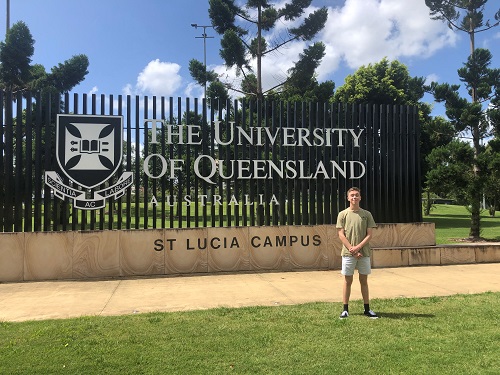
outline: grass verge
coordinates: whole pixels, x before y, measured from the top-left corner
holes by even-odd
[[[372,305],[381,316],[379,320],[371,320],[361,315],[362,303],[353,301],[350,307],[351,317],[345,320],[338,320],[341,303],[319,303],[275,307],[221,308],[202,311],[142,314],[114,317],[85,317],[76,319],[37,321],[18,323],[0,323],[0,374],[172,374],[336,374],[359,373],[384,374],[497,374],[500,367],[498,344],[500,340],[500,316],[498,312],[500,293],[485,293],[476,295],[460,295],[422,299],[373,300]]]
[[[470,214],[465,207],[461,206],[437,204],[429,216],[424,216],[424,221],[429,222],[435,222],[436,244],[455,244],[460,241],[469,237],[470,225]],[[500,212],[497,211],[495,217],[491,217],[485,209],[481,216],[481,236],[488,241],[495,241],[500,242]]]

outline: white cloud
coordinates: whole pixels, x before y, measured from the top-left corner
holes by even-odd
[[[191,97],[191,98],[195,97],[200,99],[201,100],[202,99],[204,94],[204,87],[195,82],[190,82],[184,91],[184,95],[187,97]]]
[[[96,94],[99,91],[97,86],[95,86],[89,91],[88,95]]]
[[[431,20],[428,8],[422,0],[347,0],[342,8],[329,9],[329,18],[321,39],[329,46],[333,53],[335,62],[340,56],[349,67],[354,69],[367,64],[377,62],[383,58],[396,59],[403,57],[429,57],[438,50],[446,46],[455,44],[457,36],[441,22]]]
[[[433,82],[438,82],[439,80],[439,76],[436,74],[429,74],[427,77],[426,75],[425,84],[428,85]]]
[[[130,84],[128,84],[122,89],[123,95],[132,95],[134,94],[133,90],[134,92],[132,85]]]
[[[179,75],[180,65],[168,62],[161,62],[158,58],[148,63],[142,72],[140,72],[137,78],[136,90],[142,94],[146,94],[162,96],[173,96],[180,87],[182,83],[182,77]]]

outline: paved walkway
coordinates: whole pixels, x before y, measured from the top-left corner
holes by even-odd
[[[225,307],[239,307],[255,305],[286,305],[320,301],[340,303],[343,278],[339,271],[302,271],[298,272],[285,272],[205,275],[145,278],[73,281],[56,281],[13,283],[0,283],[0,321],[18,321],[66,318],[91,315],[96,316],[120,315],[158,311],[179,311]],[[371,298],[423,297],[475,293],[490,291],[500,292],[500,263],[374,269],[369,279]],[[352,294],[352,300],[362,299],[356,279]]]

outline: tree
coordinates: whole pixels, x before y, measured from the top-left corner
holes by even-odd
[[[359,104],[363,103],[384,104],[409,105],[417,106],[419,110],[419,117],[421,128],[421,159],[422,177],[421,186],[426,190],[427,198],[425,210],[427,215],[430,210],[430,191],[425,185],[427,172],[431,167],[428,162],[427,157],[434,148],[446,145],[452,140],[454,133],[449,121],[441,117],[431,118],[431,106],[420,101],[425,93],[425,77],[411,77],[407,67],[398,61],[389,61],[385,57],[380,62],[361,67],[354,73],[346,77],[344,85],[338,88],[331,102],[355,103]]]
[[[253,95],[261,99],[264,93],[262,87],[262,61],[265,56],[281,48],[292,41],[298,40],[309,41],[324,27],[328,16],[326,7],[317,10],[305,17],[301,24],[296,27],[289,28],[286,32],[280,34],[280,39],[265,38],[264,33],[273,29],[278,21],[295,21],[303,15],[306,8],[311,4],[312,0],[293,0],[278,8],[267,0],[247,0],[244,7],[237,6],[234,0],[209,0],[209,15],[216,32],[222,35],[220,55],[228,68],[236,68],[237,73],[244,76],[242,88],[253,91],[243,93]],[[236,19],[254,28],[255,35],[250,36],[249,31],[236,23]],[[254,80],[250,64],[250,58],[256,58],[257,70]],[[271,90],[284,84],[283,82]]]
[[[489,206],[490,215],[494,216],[496,210],[500,210],[500,138],[497,138],[490,141],[487,146],[484,155],[484,164],[487,170],[484,194],[485,199]]]
[[[459,94],[459,85],[440,84],[432,83],[429,90],[438,102],[444,102],[446,107],[446,113],[455,127],[457,134],[462,134],[465,130],[472,138],[472,145],[474,153],[471,177],[469,181],[471,193],[468,204],[471,208],[471,225],[469,234],[471,238],[476,239],[480,237],[480,207],[485,181],[481,177],[480,161],[483,150],[480,142],[490,136],[488,126],[499,127],[500,96],[500,71],[496,69],[490,69],[491,59],[491,53],[487,50],[475,48],[475,34],[486,31],[500,24],[500,8],[493,16],[496,22],[490,23],[489,19],[484,23],[484,11],[487,0],[426,0],[426,4],[430,10],[431,18],[445,21],[452,30],[458,30],[468,34],[470,41],[470,55],[463,68],[458,70],[459,79],[464,83],[471,98],[470,102]],[[487,109],[483,109],[487,102],[492,103]]]
[[[89,63],[87,56],[81,54],[74,56],[68,60],[53,67],[48,74],[42,65],[38,64],[31,65],[35,42],[27,25],[23,22],[19,21],[12,26],[8,31],[4,42],[0,42],[0,88],[15,92],[19,91],[38,90],[55,94],[69,91],[83,80],[88,72],[87,70]]]
[[[441,116],[433,117],[430,116],[430,106],[421,106],[422,112],[420,121],[422,128],[420,141],[421,157],[422,185],[426,198],[424,202],[424,214],[429,215],[432,207],[431,192],[435,192],[430,186],[427,175],[432,168],[431,161],[428,157],[434,149],[446,147],[454,138],[455,133],[453,127],[448,120]]]
[[[222,82],[220,82],[218,75],[212,70],[206,70],[206,65],[195,59],[191,59],[189,63],[189,70],[192,77],[196,82],[202,86],[205,86],[208,82],[209,84],[206,94],[209,99],[208,103],[209,107],[219,110],[225,108],[225,105],[229,96],[228,91]]]
[[[24,22],[20,21],[13,25],[7,32],[5,41],[0,43],[0,82],[1,88],[14,92],[24,88],[31,77],[30,70],[31,58],[34,52],[34,40],[28,28]]]
[[[427,174],[427,184],[432,191],[442,197],[453,197],[460,203],[466,206],[470,199],[471,194],[474,194],[473,187],[470,183],[472,175],[472,167],[474,160],[473,151],[469,143],[455,139],[448,144],[433,149],[427,158],[431,167]]]
[[[335,86],[334,82],[329,80],[319,84],[315,76],[316,70],[325,54],[325,45],[321,42],[317,42],[308,47],[299,55],[299,59],[293,67],[288,70],[289,75],[289,79],[284,83],[281,98],[290,101],[299,101],[328,102],[333,94]]]
[[[430,8],[430,14],[432,19],[439,20],[447,22],[448,26],[451,30],[458,30],[467,33],[469,36],[471,54],[475,49],[475,34],[486,31],[500,24],[500,9],[494,14],[494,18],[497,22],[491,24],[489,19],[484,23],[484,8],[488,0],[425,0],[426,5]]]
[[[332,100],[333,102],[356,103],[391,104],[418,105],[425,92],[424,87],[425,77],[411,77],[407,67],[397,60],[390,62],[385,58],[378,63],[362,66],[353,74],[346,77],[344,85],[338,88]]]

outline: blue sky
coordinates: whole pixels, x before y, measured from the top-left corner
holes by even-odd
[[[77,54],[86,54],[90,60],[89,73],[84,81],[72,91],[79,93],[114,94],[127,94],[202,97],[203,89],[191,80],[188,68],[189,60],[193,58],[203,61],[203,39],[198,38],[202,33],[202,28],[194,29],[191,24],[210,25],[208,14],[208,0],[140,0],[89,0],[83,1],[61,0],[10,0],[10,24],[22,20],[27,24],[35,40],[35,52],[32,62],[44,65],[47,70]],[[312,7],[328,6],[329,10],[328,26],[316,37],[327,45],[327,54],[318,70],[318,81],[333,80],[338,88],[342,85],[346,76],[354,72],[359,66],[380,61],[384,56],[398,60],[407,65],[412,76],[423,76],[439,82],[459,83],[456,71],[465,62],[469,52],[469,42],[466,34],[451,31],[444,23],[430,20],[424,0],[313,0]],[[264,60],[264,87],[274,86],[307,44],[298,42]],[[232,71],[226,71],[219,56],[220,38],[211,28],[206,33],[215,38],[207,40],[207,65],[218,72],[222,79],[237,84],[239,79]],[[477,36],[475,46],[489,48],[494,57],[494,67],[500,67],[500,26]],[[5,31],[6,0],[0,0],[0,30]],[[287,25],[280,23],[281,34]],[[489,9],[493,6],[497,1],[490,0]]]

